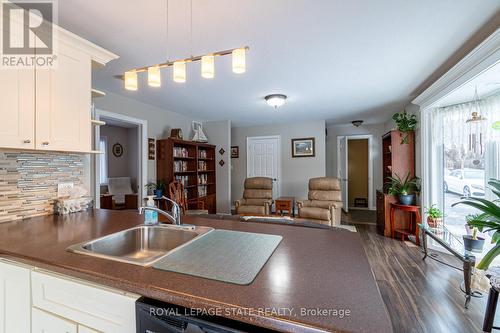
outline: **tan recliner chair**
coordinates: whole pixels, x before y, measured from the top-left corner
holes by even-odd
[[[336,226],[341,224],[341,214],[342,202],[340,181],[336,178],[326,177],[320,177],[318,178],[313,178],[309,180],[309,187],[308,200],[297,202],[299,217],[305,219],[315,222],[331,226]]]
[[[247,215],[255,214],[256,215],[269,215],[272,204],[272,179],[265,177],[254,177],[245,179],[244,187],[243,198],[235,202],[236,214]]]

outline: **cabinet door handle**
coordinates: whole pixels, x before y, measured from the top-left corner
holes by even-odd
[[[25,142],[23,143],[27,144],[31,143],[31,140],[29,139],[27,139],[23,141]]]
[[[49,142],[45,141],[46,142],[42,142],[43,147],[44,146],[48,146],[49,144]]]

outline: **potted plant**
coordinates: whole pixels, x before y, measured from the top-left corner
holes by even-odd
[[[166,187],[165,182],[161,180],[157,180],[157,182],[151,182],[145,185],[146,189],[149,191],[154,193],[157,198],[161,198],[163,195],[163,191],[164,191]]]
[[[472,234],[463,235],[464,245],[465,249],[468,251],[481,253],[483,249],[484,245],[484,238],[480,237],[477,236],[478,228],[476,227],[472,227]],[[466,216],[467,225],[471,227],[471,222],[480,218],[480,214],[471,215],[473,214]]]
[[[442,211],[435,205],[431,205],[431,207],[426,209],[425,214],[427,214],[428,215],[427,220],[427,224],[432,228],[442,228],[443,224],[443,217],[444,215]]]
[[[468,205],[481,211],[481,213],[468,219],[467,223],[470,227],[477,228],[479,231],[484,232],[494,231],[492,238],[492,243],[497,243],[483,258],[476,267],[480,270],[486,270],[489,266],[496,256],[500,254],[500,207],[498,204],[500,197],[500,180],[496,179],[491,179],[488,183],[490,189],[497,197],[497,199],[493,201],[481,198],[464,198],[459,202],[452,205],[453,206],[460,204]]]
[[[392,177],[387,177],[390,181],[389,190],[389,194],[393,195],[398,196],[399,203],[403,205],[411,205],[414,201],[414,194],[410,192],[414,190],[416,183],[416,178],[411,178],[410,173],[408,173],[403,180],[397,173]]]
[[[416,115],[411,114],[407,114],[405,110],[401,113],[395,113],[392,118],[395,122],[398,130],[404,133],[402,134],[404,135],[402,139],[401,144],[409,144],[408,136],[408,132],[411,132],[415,130],[417,124],[417,120]]]

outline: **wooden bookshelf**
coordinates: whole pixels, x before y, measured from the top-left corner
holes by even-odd
[[[214,145],[207,144],[168,138],[169,139],[157,140],[157,178],[165,181],[166,185],[175,180],[183,182],[187,197],[189,208],[195,208],[197,202],[202,201],[210,214],[216,214],[216,171],[215,160],[216,154]]]

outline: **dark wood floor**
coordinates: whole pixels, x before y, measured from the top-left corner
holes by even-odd
[[[486,301],[486,297],[481,299],[473,298],[468,309],[464,309],[464,296],[459,287],[462,280],[461,272],[429,259],[423,261],[420,249],[400,241],[384,237],[376,233],[375,225],[366,224],[374,220],[375,216],[368,213],[356,211],[342,219],[350,224],[355,224],[362,239],[369,260],[382,296],[390,314],[395,332],[428,332],[432,333],[445,332],[481,332],[482,323]],[[356,225],[357,220],[361,223]]]

